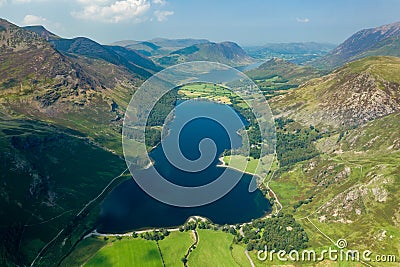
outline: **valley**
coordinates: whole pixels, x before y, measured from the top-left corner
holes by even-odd
[[[1,147],[0,160],[1,266],[207,266],[210,260],[217,266],[261,266],[287,264],[276,258],[270,262],[259,261],[257,252],[265,248],[284,251],[314,249],[319,252],[335,245],[338,239],[347,239],[347,249],[370,250],[376,255],[399,255],[400,251],[400,138],[400,60],[397,56],[398,23],[381,26],[356,33],[337,47],[312,43],[284,45],[280,44],[244,49],[232,42],[213,43],[205,39],[156,39],[142,42],[126,41],[103,45],[88,38],[65,39],[40,27],[20,27],[0,19],[0,139]],[[247,161],[246,173],[232,191],[215,203],[194,209],[178,208],[160,203],[143,192],[130,176],[125,163],[120,139],[125,110],[132,95],[147,78],[170,65],[198,60],[210,60],[237,67],[252,64],[261,58],[269,60],[245,72],[257,85],[268,100],[275,117],[276,139],[276,154],[270,171],[259,189],[251,193],[247,191],[258,162],[262,143],[254,118],[243,100],[223,85],[199,83],[183,85],[164,98],[151,114],[148,124],[149,138],[146,142],[156,167],[172,181],[188,186],[200,185],[212,181],[221,171],[237,172],[235,161]],[[199,157],[199,151],[194,149],[202,138],[209,137],[216,141],[218,152],[211,167],[203,172],[188,175],[168,163],[159,145],[162,123],[167,115],[176,105],[185,100],[199,100],[188,110],[177,111],[177,116],[206,108],[222,114],[224,107],[238,113],[247,124],[245,128],[252,148],[248,157],[232,154],[223,129],[205,119],[193,122],[183,133],[182,141],[185,153],[191,158]],[[293,263],[298,266],[380,266],[377,262],[325,261]],[[237,148],[242,144],[241,135],[234,130]],[[87,235],[96,229],[105,236]],[[195,214],[206,218],[187,219]],[[384,266],[397,266],[398,261]]]

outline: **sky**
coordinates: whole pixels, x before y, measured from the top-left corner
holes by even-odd
[[[339,44],[358,30],[369,28],[400,21],[400,1],[394,0],[238,0],[118,0],[0,0],[0,17],[20,26],[31,25],[43,25],[49,30],[62,37],[69,38],[81,36],[88,37],[101,43],[106,44],[121,40],[148,40],[156,37],[173,38],[204,38],[215,42],[226,41],[233,41],[245,46],[282,42],[305,42],[310,41]]]

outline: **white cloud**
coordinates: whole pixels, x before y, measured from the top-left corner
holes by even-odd
[[[7,0],[0,0],[0,6],[2,6],[6,4],[7,4]]]
[[[167,17],[172,15],[175,13],[172,11],[163,11],[157,10],[154,12],[155,18],[156,16],[157,21],[161,22],[167,20]]]
[[[26,15],[23,20],[22,23],[24,25],[46,25],[48,23],[47,19],[39,16],[31,15]]]
[[[308,18],[296,18],[296,21],[300,23],[306,23],[310,22],[310,19]]]
[[[83,0],[76,0],[83,5],[83,10],[76,12],[72,12],[73,16],[78,18],[92,20],[99,20],[104,22],[115,23],[128,20],[137,22],[142,20],[144,16],[151,7],[149,0],[129,0],[117,1],[97,0],[93,1]]]
[[[166,1],[164,0],[153,0],[152,2],[157,5],[165,6],[166,5]]]

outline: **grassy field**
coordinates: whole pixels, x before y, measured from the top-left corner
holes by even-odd
[[[225,104],[232,104],[230,99],[236,95],[231,91],[219,85],[210,84],[206,84],[202,83],[203,84],[191,84],[183,86],[179,89],[178,93],[181,97],[185,97],[190,99],[199,98],[208,99],[217,102]]]
[[[77,245],[76,249],[72,252],[70,256],[65,259],[61,264],[60,266],[64,267],[75,266],[81,266],[84,264],[103,247],[107,245],[107,244],[103,239],[97,238],[87,238],[82,241]]]
[[[245,267],[250,266],[250,263],[248,259],[245,254],[245,246],[242,244],[232,244],[232,247],[231,254],[233,258],[237,265],[241,267]]]
[[[235,168],[240,170],[243,171],[242,165],[243,166],[244,164],[242,163],[247,161],[246,169],[244,171],[248,173],[255,174],[258,163],[259,160],[251,157],[245,157],[241,155],[233,155],[229,156],[225,156],[223,159],[224,163],[229,167]]]
[[[147,240],[141,238],[123,237],[119,240],[115,237],[104,238],[102,237],[90,237],[80,242],[77,247],[63,262],[60,266],[118,266],[122,267],[137,266],[163,266],[161,256],[155,241]],[[164,239],[159,241],[159,245],[165,266],[182,266],[183,264],[181,260],[184,256],[190,246],[195,242],[191,232],[183,232],[173,231]]]
[[[122,240],[114,240],[114,242],[110,242],[104,247],[97,252],[90,260],[86,262],[83,266],[89,267],[106,266],[117,266],[121,267],[136,266],[153,266],[157,267],[162,266],[162,261],[157,246],[155,242],[142,239],[124,239]]]
[[[188,259],[188,265],[194,267],[210,266],[210,264],[213,266],[238,266],[231,254],[230,249],[231,244],[232,246],[233,235],[226,233],[218,231],[208,230],[204,230],[198,229],[199,238],[199,242],[197,248],[193,250]]]
[[[187,251],[190,246],[194,243],[194,239],[191,232],[182,232],[174,231],[176,232],[171,232],[169,236],[159,242],[159,246],[163,255],[164,261],[166,266],[177,266],[181,267],[183,263],[182,263],[181,259],[183,258]]]

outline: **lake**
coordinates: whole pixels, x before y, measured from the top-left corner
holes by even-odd
[[[186,208],[171,206],[160,202],[147,195],[136,183],[133,179],[123,182],[118,186],[106,197],[101,206],[101,211],[98,221],[98,232],[117,233],[153,227],[169,227],[181,225],[191,216],[196,215],[206,217],[215,223],[222,224],[233,224],[247,222],[263,216],[271,211],[270,203],[259,190],[249,193],[248,189],[252,176],[244,174],[236,186],[225,196],[214,202],[200,207]],[[224,150],[239,147],[241,143],[241,137],[236,133],[240,126],[228,124],[230,126],[224,128],[221,124],[209,118],[199,116],[187,123],[179,133],[179,144],[182,153],[187,159],[194,160],[200,157],[200,153],[198,148],[201,140],[208,137],[216,143],[217,154],[211,164],[204,170],[197,172],[187,172],[174,167],[167,159],[161,145],[155,148],[150,155],[154,162],[154,166],[167,180],[182,186],[199,186],[209,183],[218,178],[226,168],[217,166],[219,162],[218,157]],[[229,122],[233,121],[230,116],[235,112],[230,106],[204,101],[191,101],[190,105],[177,105],[175,112],[175,117],[168,127],[171,132],[179,131],[181,123],[191,116],[195,117],[202,113],[202,109],[217,113]],[[230,142],[227,131],[234,131]],[[234,170],[228,169],[227,171],[233,174]]]

